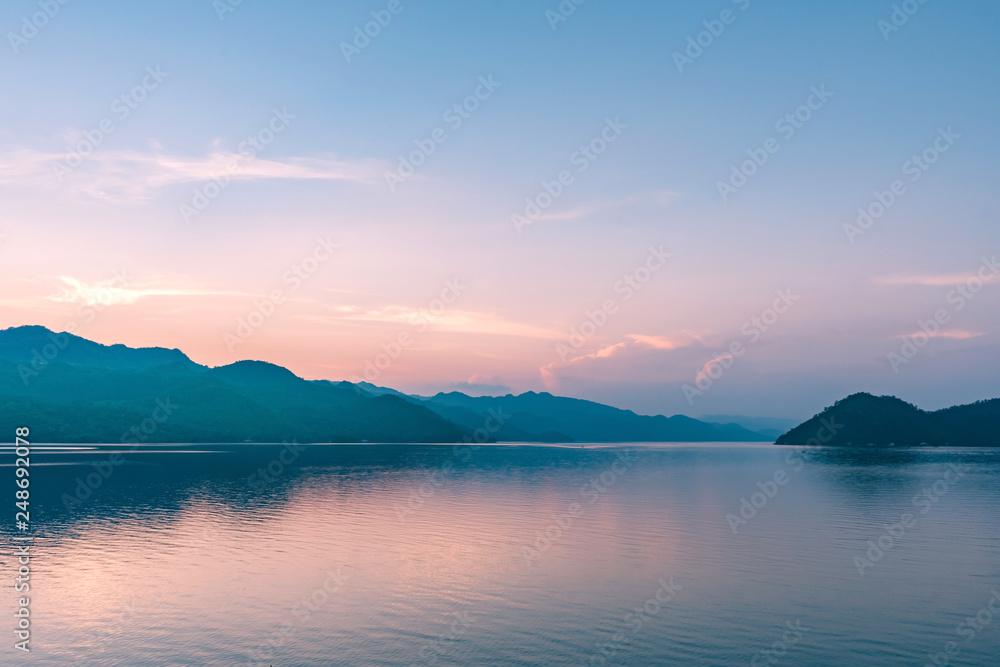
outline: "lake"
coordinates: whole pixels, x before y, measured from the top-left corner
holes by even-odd
[[[768,444],[673,444],[606,446],[311,446],[237,445],[33,450],[31,474],[34,536],[31,582],[32,652],[14,651],[11,619],[0,655],[4,665],[351,665],[378,666],[447,665],[996,665],[1000,659],[1000,456],[997,450],[783,448]],[[13,614],[15,567],[8,548],[2,562],[4,603]],[[14,493],[13,453],[1,469]],[[13,538],[13,502],[3,528]]]

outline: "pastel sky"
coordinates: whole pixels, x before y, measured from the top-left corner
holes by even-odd
[[[546,390],[650,413],[806,417],[853,391],[891,393],[930,409],[1000,395],[1000,269],[987,261],[1000,254],[997,177],[1000,172],[1000,5],[986,0],[909,2],[858,0],[818,3],[748,0],[700,2],[588,0],[563,17],[558,0],[352,2],[191,0],[152,3],[9,0],[0,9],[0,90],[0,327],[40,324],[105,343],[180,348],[197,362],[215,366],[253,357],[282,365],[309,379],[348,379],[368,373],[374,383],[413,392]],[[934,335],[905,347],[923,323]],[[859,207],[874,214],[859,225]]]

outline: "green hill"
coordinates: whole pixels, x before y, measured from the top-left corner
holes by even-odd
[[[876,396],[866,393],[857,393],[839,401],[822,412],[778,438],[776,442],[782,445],[814,445],[819,444],[849,446],[915,446],[924,445],[974,447],[981,446],[1000,447],[1000,398],[929,412],[891,396]]]
[[[10,428],[27,424],[38,442],[92,443],[139,442],[161,443],[254,442],[457,442],[472,438],[478,441],[581,442],[770,441],[768,437],[733,424],[710,424],[686,417],[644,416],[593,402],[532,392],[500,397],[472,397],[456,392],[425,398],[369,385],[303,380],[285,368],[261,361],[242,361],[215,369],[196,364],[178,350],[103,345],[65,333],[54,333],[42,327],[20,327],[0,331],[0,422]]]

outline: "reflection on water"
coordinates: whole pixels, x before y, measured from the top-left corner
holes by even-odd
[[[37,531],[32,579],[33,649],[29,656],[14,652],[12,640],[0,649],[1,664],[52,665],[744,665],[924,665],[954,640],[960,651],[950,664],[993,665],[1000,654],[1000,623],[959,626],[986,606],[1000,582],[998,452],[927,450],[794,450],[767,445],[681,445],[608,447],[296,446],[222,445],[130,452],[117,447],[32,453],[32,519]],[[12,583],[15,564],[4,556],[1,576]],[[14,611],[14,595],[5,583],[4,606]],[[909,527],[897,528],[905,513],[913,515]]]

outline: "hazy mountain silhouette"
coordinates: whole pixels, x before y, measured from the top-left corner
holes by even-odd
[[[798,424],[798,420],[790,419],[759,417],[748,417],[740,415],[702,415],[699,419],[706,422],[718,424],[734,424],[769,437],[773,439],[783,434]]]
[[[36,367],[43,366],[51,361],[73,364],[116,369],[145,369],[172,363],[176,363],[194,368],[206,368],[196,364],[179,350],[156,347],[146,348],[130,348],[121,344],[107,346],[67,333],[55,333],[42,326],[23,326],[0,331],[0,359]]]
[[[242,361],[215,369],[196,364],[180,351],[161,348],[134,349],[123,345],[104,346],[67,333],[56,334],[42,327],[21,327],[0,331],[0,420],[7,424],[28,424],[37,442],[111,443],[120,442],[204,443],[221,442],[458,442],[466,439],[541,442],[714,441],[766,441],[771,439],[736,425],[710,424],[686,417],[645,416],[588,401],[531,392],[518,396],[472,397],[456,392],[421,398],[372,385],[303,380],[285,368],[261,361]]]
[[[363,382],[359,387],[373,394],[390,392],[425,406],[452,421],[471,429],[480,428],[489,417],[491,412],[502,408],[506,416],[503,425],[496,433],[497,440],[514,441],[576,442],[765,441],[774,439],[734,424],[712,424],[682,416],[647,416],[585,400],[553,396],[546,392],[529,392],[516,396],[508,394],[502,397],[471,397],[460,392],[440,393],[432,397],[407,396]]]
[[[819,444],[853,446],[877,445],[917,446],[922,444],[940,446],[1000,446],[1000,399],[993,399],[931,412],[924,411],[895,397],[857,393],[837,402],[820,413],[777,439],[777,444],[796,445],[814,445]]]
[[[456,442],[471,434],[465,429],[421,407],[394,397],[365,398],[350,388],[306,381],[280,368],[246,367],[247,362],[200,372],[173,363],[142,370],[121,370],[65,364],[54,360],[25,386],[14,363],[0,360],[0,422],[30,425],[34,440],[41,442],[273,442]]]

